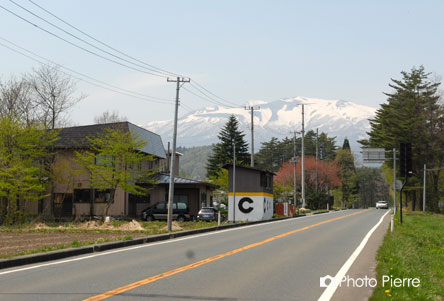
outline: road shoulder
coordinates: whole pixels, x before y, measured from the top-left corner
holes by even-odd
[[[390,224],[391,215],[387,214],[379,226],[371,236],[364,248],[346,274],[353,279],[368,277],[369,278],[376,278],[376,270],[377,264],[376,258],[377,252],[382,243],[387,230]],[[331,300],[335,301],[344,300],[368,300],[373,294],[373,287],[355,287],[343,285],[337,289]]]

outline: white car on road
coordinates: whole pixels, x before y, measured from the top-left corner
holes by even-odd
[[[388,209],[388,203],[385,201],[380,201],[376,202],[376,209]]]

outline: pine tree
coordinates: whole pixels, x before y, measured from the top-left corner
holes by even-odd
[[[231,115],[225,125],[221,130],[218,136],[220,142],[213,146],[213,153],[208,160],[207,167],[207,177],[209,178],[217,176],[219,169],[225,164],[233,162],[233,140],[235,145],[236,159],[236,164],[250,165],[250,155],[248,152],[248,145],[244,138],[245,134],[239,130],[239,123],[237,119],[234,115]]]
[[[437,92],[440,84],[429,79],[431,73],[426,73],[423,66],[416,68],[412,68],[410,72],[401,72],[402,80],[393,79],[389,85],[394,91],[390,93],[384,93],[387,97],[387,103],[382,105],[377,111],[375,118],[370,120],[371,129],[369,133],[370,139],[359,142],[365,146],[387,148],[385,149],[399,148],[400,142],[410,142],[412,145],[413,179],[409,180],[413,183],[421,180],[424,162],[428,167],[439,169],[444,163],[444,116],[444,109],[439,103],[440,96]],[[437,209],[440,169],[430,173],[433,189],[431,193],[434,200],[429,204]],[[386,161],[387,166],[392,166],[393,161]],[[415,199],[415,195],[411,196]]]

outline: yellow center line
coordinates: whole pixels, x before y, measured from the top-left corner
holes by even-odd
[[[148,284],[159,280],[200,266],[223,258],[249,249],[259,246],[290,235],[299,232],[324,224],[358,214],[367,211],[364,210],[343,216],[338,217],[300,228],[284,233],[277,235],[255,243],[244,246],[240,248],[236,249],[217,255],[204,259],[188,265],[184,266],[147,278],[121,287],[83,300],[85,301],[102,300],[125,292],[131,290],[140,286]]]

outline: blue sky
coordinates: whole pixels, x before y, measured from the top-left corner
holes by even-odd
[[[216,94],[241,106],[252,100],[272,101],[280,98],[301,96],[330,99],[342,99],[375,107],[384,102],[390,78],[400,78],[400,71],[409,70],[414,66],[424,65],[427,71],[444,76],[443,1],[201,1],[154,1],[78,0],[74,1],[32,0],[59,17],[120,50],[158,67],[189,76]],[[141,93],[171,99],[175,97],[175,86],[162,78],[150,76],[102,60],[69,45],[33,27],[0,8],[0,36],[38,54],[77,71],[118,86]],[[70,117],[74,124],[88,124],[93,122],[93,117],[107,110],[116,110],[138,125],[154,120],[173,118],[173,106],[169,104],[158,104],[134,99],[79,82],[78,91],[89,95],[71,110]],[[30,71],[39,64],[0,46],[0,76],[4,80]],[[182,90],[180,114],[212,104]],[[1,5],[64,37],[68,37],[26,13],[9,1],[3,0]],[[13,0],[17,3],[52,21],[56,21],[27,0]]]

